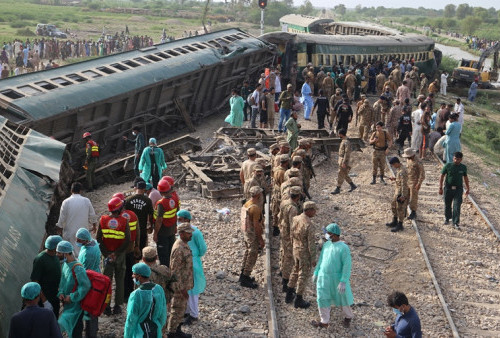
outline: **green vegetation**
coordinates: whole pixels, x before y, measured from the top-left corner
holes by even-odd
[[[482,157],[485,163],[489,165],[500,166],[500,158],[498,154],[500,151],[500,123],[483,117],[475,117],[473,121],[469,121],[464,125],[463,132],[461,139],[464,145],[468,147],[473,152]]]
[[[449,74],[452,74],[453,70],[453,69],[457,67],[457,61],[454,59],[448,56],[443,56],[441,62],[441,63],[439,66],[439,70],[441,71],[445,71]]]

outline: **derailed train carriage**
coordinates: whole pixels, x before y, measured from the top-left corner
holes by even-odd
[[[237,29],[229,29],[145,48],[81,62],[53,69],[0,80],[0,114],[12,121],[34,129],[66,144],[76,164],[83,154],[82,133],[89,130],[100,145],[101,159],[106,160],[121,154],[126,146],[122,138],[136,125],[141,126],[147,137],[163,138],[181,128],[199,123],[226,104],[232,87],[240,86],[244,79],[252,77],[259,73],[265,65],[272,63],[275,53],[274,46]]]
[[[408,60],[413,59],[420,73],[425,73],[428,77],[433,77],[441,60],[442,55],[440,51],[435,49],[433,40],[424,36],[415,34],[399,35],[343,35],[309,34],[282,32],[273,32],[262,35],[261,38],[278,46],[281,59],[281,66],[282,74],[285,79],[289,77],[290,68],[293,63],[297,63],[298,79],[303,81],[301,73],[308,63],[312,63],[317,70],[322,65],[328,72],[333,65],[349,65],[374,62],[378,60],[386,62],[391,59]]]

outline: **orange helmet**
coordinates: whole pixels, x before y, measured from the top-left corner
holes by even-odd
[[[123,193],[116,193],[111,197],[113,198],[117,197],[121,199],[122,201],[125,200],[126,197],[125,196]]]
[[[123,206],[123,200],[118,197],[113,197],[108,203],[108,210],[111,212],[118,210]]]
[[[159,192],[167,192],[171,190],[171,185],[165,180],[163,180],[159,182],[157,187]]]
[[[174,185],[175,181],[173,177],[169,176],[163,176],[161,179],[161,181],[166,181],[172,186]]]
[[[83,134],[83,138],[90,137],[91,135],[91,133],[90,132],[86,132]]]

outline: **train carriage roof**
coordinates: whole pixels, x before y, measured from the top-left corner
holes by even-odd
[[[349,46],[353,46],[357,45],[362,46],[399,46],[426,45],[424,44],[433,45],[435,41],[425,36],[416,34],[399,35],[379,36],[340,35],[309,34],[280,32],[271,32],[261,36],[261,38],[272,43],[278,43],[293,40],[297,43],[306,43],[330,45]]]
[[[75,109],[141,88],[216,64],[228,58],[253,52],[267,47],[272,48],[269,44],[238,29],[227,29],[208,34],[182,39],[137,50],[112,55],[39,72],[31,73],[0,80],[0,107],[8,111],[7,117],[13,121],[31,120],[35,121]],[[39,87],[48,81],[51,86],[56,81],[56,88],[49,91]],[[96,73],[98,77],[92,78]]]
[[[312,27],[317,25],[331,23],[335,21],[332,19],[328,19],[324,18],[324,19],[319,18],[305,15],[297,14],[291,14],[283,16],[279,19],[280,23],[285,24],[291,24],[303,27]]]

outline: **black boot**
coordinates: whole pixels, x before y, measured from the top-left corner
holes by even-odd
[[[310,305],[311,304],[303,299],[302,295],[296,295],[295,301],[294,303],[294,307],[296,308],[300,308],[307,309]]]
[[[258,284],[251,279],[250,277],[243,274],[241,279],[240,284],[241,286],[250,288],[255,289],[258,287]]]
[[[371,185],[376,184],[376,176],[373,176],[373,179],[371,183],[369,184],[373,184]]]
[[[293,288],[288,287],[285,300],[285,303],[290,304],[294,300],[295,296],[295,289]]]
[[[352,182],[350,183],[349,183],[351,188],[350,188],[349,192],[355,191],[354,190],[358,187]]]
[[[397,217],[393,217],[393,219],[391,223],[386,223],[386,226],[389,227],[396,227],[398,222],[397,221]]]
[[[283,277],[282,282],[282,291],[286,293],[288,290],[288,289],[287,285],[289,280],[288,279],[284,279]]]
[[[273,236],[279,236],[280,232],[279,227],[275,226],[273,226]]]
[[[239,277],[239,281],[237,282],[241,282],[243,277],[242,277],[244,274],[242,269]],[[255,278],[253,277],[246,277],[251,279],[249,280],[255,281]]]
[[[384,179],[384,177],[382,174],[380,177],[381,184],[382,182],[385,186],[387,184]]]
[[[191,338],[192,336],[193,335],[182,332],[181,327],[181,325],[180,324],[177,328],[177,329],[175,333],[175,337],[184,338]]]
[[[402,231],[403,229],[403,227],[402,222],[398,222],[395,228],[391,229],[391,232],[395,232]]]
[[[410,220],[416,219],[417,215],[415,210],[414,212],[413,209],[408,217],[409,221]]]
[[[332,192],[330,193],[333,195],[341,193],[340,192],[340,187],[337,186],[335,190]]]

